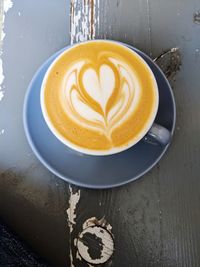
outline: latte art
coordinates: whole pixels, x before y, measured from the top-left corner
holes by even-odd
[[[124,150],[140,140],[145,135],[155,118],[158,106],[158,91],[155,79],[150,69],[143,59],[130,49],[122,45],[108,41],[92,41],[76,45],[62,53],[52,64],[46,74],[42,85],[41,96],[41,105],[44,117],[51,131],[64,143],[72,148],[82,152],[99,155],[112,154]]]
[[[100,131],[110,139],[112,131],[118,126],[124,122],[137,106],[139,99],[140,93],[138,80],[134,73],[126,63],[117,58],[116,54],[114,58],[104,54],[99,56],[97,65],[96,66],[91,62],[82,61],[78,63],[73,64],[65,76],[63,86],[60,91],[60,98],[62,106],[66,113],[77,123],[82,125],[83,127],[92,129],[98,132]]]

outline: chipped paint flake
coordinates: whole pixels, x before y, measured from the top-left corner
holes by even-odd
[[[84,0],[78,1],[72,0],[71,3],[71,9],[70,13],[71,21],[71,44],[88,40],[91,40],[95,38],[96,34],[96,29],[99,24],[99,9],[100,1],[98,0]]]
[[[3,52],[2,47],[4,38],[5,38],[4,26],[5,18],[6,13],[8,12],[11,7],[12,9],[13,3],[11,0],[4,0],[3,5],[3,9],[2,26],[1,36],[0,45],[1,49],[0,50],[0,101],[2,100],[4,96],[4,92],[2,86],[5,76],[4,78],[3,67],[2,56]]]
[[[73,192],[72,186],[69,186],[70,195],[69,200],[69,207],[66,212],[67,212],[68,218],[68,224],[70,232],[70,241],[69,239],[70,245],[70,257],[71,267],[74,267],[73,261],[72,246],[72,242],[71,237],[74,227],[76,224],[76,210],[78,203],[80,199],[80,190]]]
[[[3,135],[5,132],[5,130],[3,129],[1,130],[0,131],[0,135]]]
[[[112,230],[112,226],[105,220],[105,217],[98,219],[95,217],[91,217],[84,222],[82,226],[82,232],[80,233],[78,238],[74,244],[76,244],[78,249],[78,254],[77,252],[76,258],[80,260],[80,258],[86,260],[89,266],[91,266],[90,264],[101,264],[109,260],[113,253],[114,249],[114,236],[111,231]],[[92,241],[91,246],[88,247],[87,237],[88,239],[94,238],[94,242],[97,242],[95,245],[95,248],[93,246],[94,244]],[[96,249],[96,253],[100,256],[94,259],[91,254],[92,251],[94,251],[94,249]],[[97,240],[101,243],[99,243],[101,250],[97,250],[98,244]]]
[[[108,261],[112,255],[114,250],[114,243],[113,239],[111,235],[105,228],[97,226],[92,226],[94,227],[89,227],[84,230],[79,236],[77,244],[78,250],[82,258],[88,262],[94,264],[102,264]],[[96,255],[94,255],[94,250],[95,252]]]
[[[0,60],[0,101],[3,99],[4,95],[4,91],[2,89],[2,85],[4,80],[3,67],[3,63],[1,57]],[[0,50],[0,57],[2,54],[2,50]]]
[[[80,199],[80,190],[79,190],[76,192],[74,194],[71,186],[69,186],[70,194],[69,204],[69,208],[67,210],[68,217],[68,221],[71,232],[73,231],[73,226],[77,223],[75,222],[76,216],[76,208],[78,203]]]
[[[12,9],[13,3],[11,0],[4,0],[4,11],[6,14],[11,7]]]
[[[4,91],[0,91],[0,101],[3,99],[4,95]]]
[[[102,218],[98,220],[96,217],[92,217],[88,219],[83,223],[83,224],[82,228],[85,229],[92,226],[100,226],[106,228],[110,233],[112,229],[112,227],[105,219],[105,217]]]

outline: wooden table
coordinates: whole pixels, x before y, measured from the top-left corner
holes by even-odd
[[[74,241],[82,230],[86,221],[91,217],[95,217],[94,223],[106,227],[112,227],[111,231],[114,239],[114,254],[104,266],[171,267],[200,267],[200,235],[199,231],[200,219],[200,114],[199,102],[200,96],[200,27],[199,0],[173,0],[70,0],[47,0],[39,1],[13,0],[13,7],[5,14],[4,27],[5,36],[2,48],[3,69],[5,78],[1,87],[5,92],[0,104],[0,217],[22,238],[36,251],[51,264],[56,267],[73,266],[89,266],[86,262],[77,257],[77,247]],[[104,38],[118,40],[134,45],[154,58],[160,55],[163,51],[176,47],[180,49],[182,65],[179,72],[174,73],[169,67],[173,65],[173,56],[168,57],[164,67],[168,74],[175,96],[177,108],[177,123],[172,145],[165,156],[156,167],[140,179],[123,187],[109,190],[88,190],[70,186],[65,182],[48,172],[37,160],[30,149],[24,135],[22,121],[23,98],[30,79],[41,63],[53,53],[68,44],[94,38]],[[162,58],[157,62],[162,66]]]

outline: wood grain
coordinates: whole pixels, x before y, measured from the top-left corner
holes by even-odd
[[[170,2],[160,1],[153,1],[151,8],[151,12],[153,55],[171,45],[175,45],[179,47],[182,55],[182,66],[180,72],[172,83],[176,100],[177,108],[177,126],[172,147],[160,165],[160,170],[159,174],[162,215],[162,230],[161,235],[163,239],[162,262],[162,266],[200,266],[198,253],[200,249],[200,236],[198,232],[198,226],[200,223],[199,205],[200,187],[199,175],[200,171],[200,153],[199,139],[200,125],[199,120],[200,114],[198,101],[199,95],[199,83],[198,75],[200,67],[199,50],[198,50],[200,39],[199,33],[200,29],[193,21],[193,15],[199,8],[199,2],[194,0],[190,4],[187,0]],[[164,11],[158,13],[155,8]],[[159,34],[159,43],[157,40]]]
[[[81,189],[81,198],[76,211],[76,225],[72,234],[72,239],[78,235],[82,228],[84,221],[93,216],[100,218],[104,217],[113,227],[115,250],[112,260],[106,263],[105,266],[121,266],[125,262],[127,266],[132,266],[134,262],[138,266],[159,266],[160,248],[160,223],[159,192],[158,169],[154,169],[154,171],[141,180],[124,187],[112,190],[101,190],[97,191]],[[127,42],[136,46],[147,53],[151,54],[151,41],[149,29],[149,9],[148,2],[133,1],[107,1],[100,1],[98,17],[99,24],[95,26],[95,38],[102,38],[113,39]],[[76,266],[87,266],[87,264],[74,257],[73,263]],[[74,2],[72,1],[73,6],[72,11],[76,14],[80,11],[79,7],[83,1],[76,1],[77,10],[74,10]],[[76,22],[77,27],[76,30],[78,34],[85,31],[82,24]],[[77,248],[73,246],[75,256]],[[74,16],[70,23],[74,23]],[[87,15],[81,11],[82,16]],[[73,35],[73,40],[78,40]],[[71,28],[75,27],[72,24]]]
[[[38,66],[53,53],[70,42],[67,38],[69,30],[66,25],[69,18],[70,10],[66,8],[66,1],[30,1],[15,1],[13,9],[9,12],[6,18],[6,37],[4,41],[3,54],[5,66],[5,98],[0,104],[0,108],[1,122],[7,133],[0,137],[0,217],[39,253],[52,264],[57,267],[70,266],[69,245],[70,236],[73,242],[82,230],[84,222],[93,216],[99,219],[104,218],[112,227],[115,249],[112,259],[103,266],[125,267],[200,267],[200,236],[199,232],[200,218],[199,208],[200,202],[200,153],[199,136],[200,132],[199,87],[200,53],[200,25],[194,22],[194,16],[200,8],[199,1],[176,0],[172,1],[157,0],[153,1],[143,0],[96,0],[92,6],[89,0],[74,0],[74,11],[71,7],[71,28],[75,24],[75,30],[71,36],[71,42],[97,38],[107,38],[126,42],[135,46],[155,58],[165,51],[174,47],[179,47],[182,58],[182,65],[180,71],[171,82],[175,95],[177,107],[177,121],[176,130],[172,145],[165,156],[156,167],[139,180],[120,188],[109,190],[93,190],[81,189],[79,202],[76,207],[76,217],[71,236],[67,223],[67,216],[66,209],[72,207],[68,204],[71,198],[71,193],[67,183],[52,175],[36,160],[26,142],[22,126],[22,107],[24,94],[29,82]],[[85,263],[76,258],[77,247],[72,242],[73,265],[77,267],[89,266]],[[73,186],[74,193],[80,189]],[[12,46],[17,42],[17,51]],[[13,98],[13,90],[18,93]],[[14,62],[18,62],[17,71]],[[21,18],[17,15],[20,10]]]
[[[68,231],[66,213],[66,207],[68,200],[68,187],[65,182],[51,174],[36,158],[29,147],[24,133],[22,116],[24,96],[28,86],[37,68],[49,57],[54,53],[68,44],[69,26],[69,6],[66,0],[53,1],[45,0],[28,1],[24,0],[14,0],[13,7],[6,13],[4,24],[5,37],[3,41],[3,69],[5,77],[3,87],[5,94],[4,98],[0,102],[0,131],[5,128],[5,133],[0,136],[0,220],[4,221],[6,225],[22,239],[26,241],[31,248],[53,266],[65,266],[69,265]]]
[[[199,63],[199,28],[193,24],[193,14],[199,5],[195,0],[192,4],[187,1],[128,1],[107,0],[100,3],[99,24],[94,38],[104,38],[118,40],[130,43],[153,57],[157,57],[164,51],[173,47],[179,47],[183,58],[181,71],[172,82],[177,104],[177,124],[176,133],[172,144],[167,154],[155,168],[138,181],[118,189],[101,191],[81,190],[81,199],[77,211],[77,225],[74,231],[78,234],[84,221],[89,217],[94,216],[100,217],[104,216],[113,227],[115,246],[115,251],[112,261],[105,266],[154,266],[165,267],[186,266],[195,267],[199,266],[200,237],[198,233],[198,226],[200,222],[199,208],[200,186],[198,177],[200,172],[199,133],[200,124],[196,120],[200,115],[198,106],[199,92],[198,79]],[[77,259],[76,266],[84,266]]]

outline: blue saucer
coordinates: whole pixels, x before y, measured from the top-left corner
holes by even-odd
[[[151,169],[161,158],[166,151],[169,145],[165,147],[148,143],[143,140],[131,148],[123,152],[109,156],[91,156],[75,152],[68,148],[53,135],[44,121],[40,106],[40,90],[43,78],[49,66],[55,58],[67,48],[64,48],[52,56],[42,65],[33,78],[29,86],[25,99],[23,116],[25,132],[29,143],[33,151],[42,164],[48,168],[54,174],[70,183],[75,184],[79,186],[91,188],[109,188],[119,186],[135,180],[143,175]],[[168,129],[173,135],[175,124],[175,106],[174,97],[170,86],[164,75],[154,62],[150,58],[140,51],[134,48],[130,47],[132,49],[144,58],[154,73],[158,84],[160,97],[158,113],[155,121]]]

